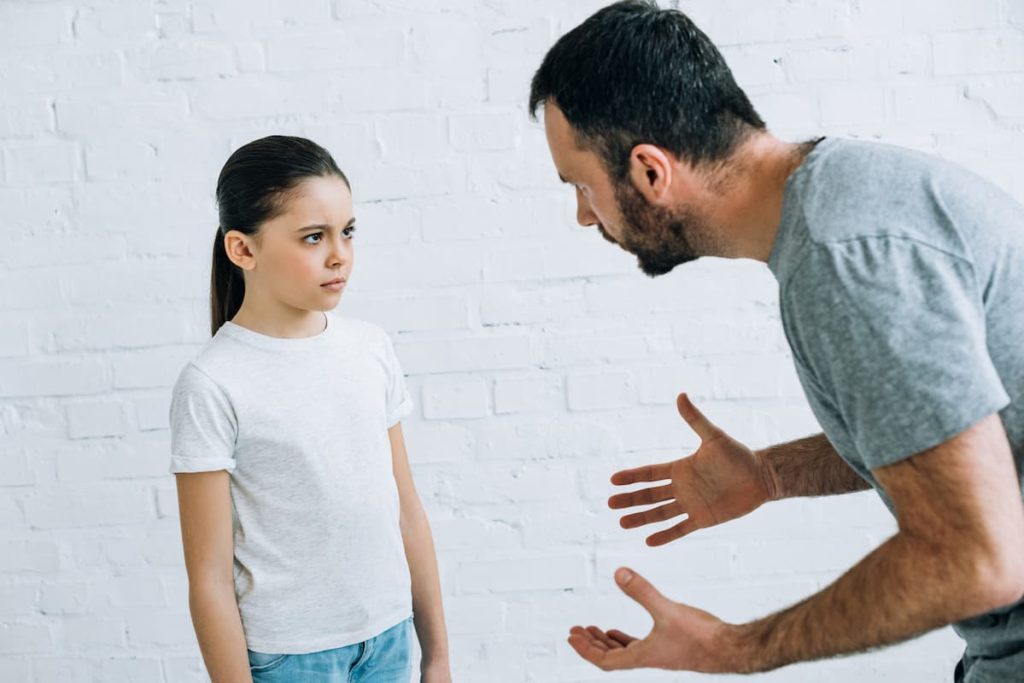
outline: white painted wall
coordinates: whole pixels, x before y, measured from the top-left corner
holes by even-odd
[[[553,40],[603,3],[524,0],[186,0],[87,2],[3,0],[0,11],[0,681],[205,681],[190,622],[172,479],[167,473],[169,387],[207,336],[207,292],[216,174],[233,147],[270,132],[307,135],[328,147],[353,180],[360,226],[356,277],[340,308],[379,323],[392,333],[420,407],[406,425],[418,485],[432,519],[442,570],[457,681],[691,681],[701,677],[654,672],[607,675],[580,661],[565,642],[568,626],[581,621],[645,632],[646,616],[613,587],[611,571],[624,562],[647,574],[668,594],[737,621],[779,609],[828,583],[892,531],[894,524],[873,494],[782,503],[659,550],[645,548],[642,532],[623,532],[604,505],[616,469],[680,456],[696,443],[673,409],[675,393],[686,389],[714,420],[754,447],[816,431],[780,332],[773,279],[762,265],[706,260],[654,281],[639,274],[631,258],[573,224],[572,196],[557,180],[539,127],[524,113],[529,78]],[[1024,200],[1024,3],[1019,0],[697,0],[680,3],[717,42],[772,129],[789,140],[824,133],[892,141],[962,162]],[[760,678],[767,681],[947,681],[963,646],[947,629],[900,647],[859,657],[794,667]]]

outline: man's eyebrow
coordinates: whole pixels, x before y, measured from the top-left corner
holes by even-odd
[[[302,232],[312,230],[330,230],[331,226],[328,224],[312,224],[297,229],[297,232]],[[355,217],[353,216],[348,222],[345,227],[347,228],[352,226],[355,222]]]

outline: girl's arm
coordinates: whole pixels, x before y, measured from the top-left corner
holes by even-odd
[[[414,485],[400,423],[388,430],[392,453],[394,474],[400,497],[400,522],[406,556],[411,575],[414,621],[422,652],[421,674],[423,683],[450,682],[449,650],[441,596],[439,576],[434,546],[428,520]]]
[[[234,591],[233,578],[233,536],[228,472],[223,471],[176,474],[183,546],[189,585],[189,602],[192,619],[202,654],[212,683],[251,683],[252,679],[248,660],[246,643]]]

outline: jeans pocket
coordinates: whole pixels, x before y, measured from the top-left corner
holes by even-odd
[[[259,673],[272,671],[282,665],[288,656],[285,654],[270,654],[255,652],[248,649],[248,657],[250,668],[252,673]]]

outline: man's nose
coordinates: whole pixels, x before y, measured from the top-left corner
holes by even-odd
[[[581,226],[586,227],[597,225],[599,221],[594,213],[585,197],[583,197],[581,191],[577,189],[576,193],[577,205],[577,221]]]

